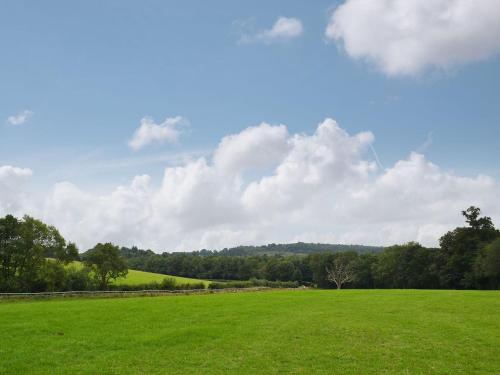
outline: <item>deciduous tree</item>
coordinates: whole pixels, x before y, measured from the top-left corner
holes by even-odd
[[[326,269],[327,273],[327,277],[329,281],[335,283],[337,289],[341,289],[345,283],[353,281],[355,273],[353,268],[352,261],[349,257],[345,256],[347,253],[343,254],[340,254],[336,257],[331,266]]]
[[[124,277],[127,275],[128,271],[127,265],[125,259],[120,254],[119,248],[111,243],[98,243],[96,246],[85,253],[84,263],[88,267],[92,269],[99,288],[103,290],[107,289],[111,280],[115,280],[120,277]]]

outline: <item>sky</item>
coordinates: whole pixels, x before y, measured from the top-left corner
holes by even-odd
[[[414,240],[435,247],[441,234],[463,222],[459,211],[473,204],[500,223],[500,140],[500,3],[496,0],[383,0],[234,2],[230,1],[90,1],[82,2],[5,0],[0,6],[0,214],[31,215],[57,226],[65,237],[85,250],[100,240],[161,251],[185,251],[248,244],[282,243],[299,241],[387,245]]]

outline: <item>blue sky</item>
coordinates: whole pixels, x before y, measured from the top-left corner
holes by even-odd
[[[29,185],[30,194],[44,196],[57,182],[68,181],[90,192],[105,193],[117,185],[126,184],[136,175],[147,174],[159,185],[166,166],[180,164],[179,159],[210,155],[223,137],[263,122],[286,125],[290,134],[300,133],[311,134],[325,118],[333,118],[349,135],[369,130],[375,137],[373,145],[384,169],[418,150],[441,168],[469,178],[483,173],[498,180],[500,153],[500,59],[497,52],[468,63],[451,64],[445,69],[427,66],[416,74],[390,75],[364,59],[352,58],[343,46],[325,36],[325,30],[340,1],[205,2],[201,1],[119,1],[74,2],[3,1],[0,14],[0,44],[3,54],[0,67],[0,164],[32,169],[34,173]],[[151,116],[158,124],[169,117],[182,116],[191,124],[177,142],[154,144],[139,150],[132,150],[127,144],[144,116]],[[294,17],[301,21],[304,30],[298,37],[267,43],[257,40],[241,44],[242,35],[254,35],[273,26],[278,17]],[[25,110],[33,112],[27,121],[19,126],[10,125],[6,119]]]

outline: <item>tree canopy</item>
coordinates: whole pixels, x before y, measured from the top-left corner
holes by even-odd
[[[25,216],[20,220],[10,215],[0,218],[0,290],[10,290],[29,291],[43,289],[47,281],[47,273],[49,268],[61,267],[59,263],[66,264],[71,261],[78,258],[78,251],[75,245],[71,243],[67,244],[56,228],[45,224],[29,216]],[[49,257],[54,258],[51,262]]]
[[[127,275],[128,269],[125,259],[121,256],[119,248],[111,243],[98,243],[95,247],[86,252],[84,259],[84,264],[93,270],[95,278],[98,283],[100,289],[104,290],[108,288],[110,281]]]

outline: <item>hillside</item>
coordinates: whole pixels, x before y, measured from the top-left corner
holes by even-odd
[[[117,279],[114,283],[117,285],[134,285],[145,284],[153,282],[160,282],[167,278],[171,278],[175,279],[177,284],[195,284],[201,282],[203,282],[207,287],[210,282],[209,281],[191,278],[182,277],[142,271],[129,269],[128,273],[126,277]],[[79,268],[83,267],[83,263],[76,261],[71,263],[71,267],[72,266]]]

